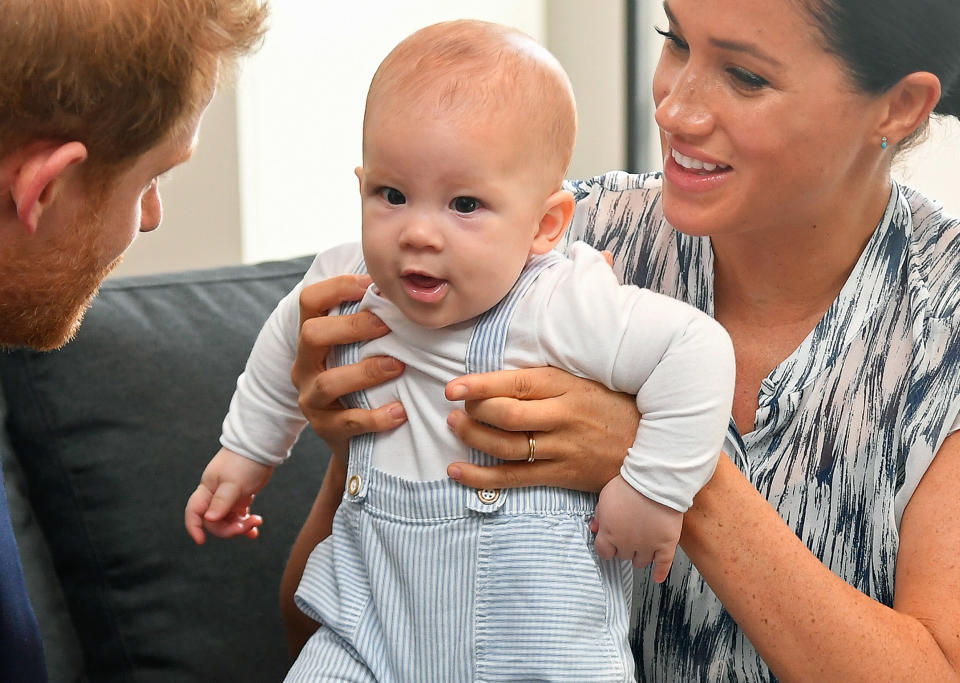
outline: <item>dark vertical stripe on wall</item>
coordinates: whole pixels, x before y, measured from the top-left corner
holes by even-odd
[[[626,62],[625,76],[626,80],[626,141],[627,147],[625,156],[628,172],[639,172],[653,170],[646,167],[649,165],[647,146],[649,122],[652,111],[652,105],[649,80],[651,67],[641,46],[641,37],[647,37],[647,14],[643,8],[643,0],[625,0],[626,6],[625,38]]]

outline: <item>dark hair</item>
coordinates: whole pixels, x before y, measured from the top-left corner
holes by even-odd
[[[960,117],[960,0],[802,0],[826,42],[826,48],[842,60],[856,84],[865,91],[878,94],[886,91],[908,74],[919,71],[927,71],[937,76],[941,82],[942,96],[933,113]]]

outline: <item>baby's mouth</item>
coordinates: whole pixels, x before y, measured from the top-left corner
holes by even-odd
[[[401,277],[407,296],[416,301],[423,303],[436,303],[442,299],[447,289],[448,281],[420,273],[407,273]]]
[[[411,273],[402,277],[411,287],[420,290],[434,290],[442,285],[446,281],[430,276],[417,273]]]

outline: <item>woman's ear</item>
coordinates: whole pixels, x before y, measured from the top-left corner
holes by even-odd
[[[941,85],[937,76],[928,72],[914,72],[905,76],[882,96],[888,103],[876,136],[894,146],[912,133],[926,121],[939,101],[941,94]]]
[[[55,198],[60,185],[64,180],[65,170],[72,165],[85,161],[87,157],[86,147],[80,142],[75,141],[66,143],[47,143],[34,145],[25,151],[18,169],[14,172],[10,190],[11,196],[17,209],[17,217],[31,235],[35,232],[42,214]]]
[[[547,198],[539,224],[531,248],[531,254],[543,254],[553,249],[563,237],[575,210],[575,200],[570,192],[561,190],[554,193]]]

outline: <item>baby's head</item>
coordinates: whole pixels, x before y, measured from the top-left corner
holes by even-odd
[[[573,151],[576,129],[575,105],[569,79],[553,56],[530,37],[514,29],[485,22],[464,20],[437,24],[418,31],[400,43],[381,64],[370,85],[364,118],[363,166],[357,169],[362,199],[364,257],[370,273],[382,293],[415,322],[434,329],[473,318],[496,304],[512,287],[529,256],[550,251],[561,238],[574,209],[573,197],[560,189]]]

